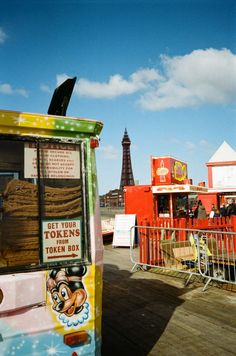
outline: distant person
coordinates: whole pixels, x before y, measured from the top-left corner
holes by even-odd
[[[214,218],[215,217],[216,209],[215,205],[213,203],[211,209],[209,216],[210,218]]]
[[[230,216],[235,215],[236,215],[236,206],[235,201],[234,199],[230,199],[229,201],[229,205],[227,207],[226,211],[226,215],[230,217]]]
[[[198,201],[197,212],[197,218],[199,219],[203,219],[207,217],[207,215],[205,207],[202,202],[201,200]]]
[[[198,202],[197,205],[194,207],[193,208],[194,218],[197,218],[198,210]]]
[[[220,209],[220,217],[226,217],[227,215],[226,207],[225,204],[221,204]]]
[[[194,212],[191,207],[189,210],[189,218],[194,218]]]

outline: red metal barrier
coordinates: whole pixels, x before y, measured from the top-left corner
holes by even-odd
[[[141,225],[139,233],[140,233],[139,237],[140,241],[140,262],[143,263],[148,263],[149,258],[148,254],[149,248],[149,230],[147,226],[148,222],[146,220],[145,223]]]
[[[171,229],[166,231],[165,239],[173,239],[171,228],[182,229],[179,231],[175,231],[174,237],[176,241],[187,241],[187,229],[206,230],[229,232],[229,236],[228,234],[223,237],[219,235],[218,244],[218,249],[227,249],[228,252],[236,253],[236,236],[232,238],[230,232],[236,232],[236,216],[231,216],[231,218],[228,217],[224,218],[188,219],[184,218],[178,219],[162,218],[158,218],[154,221],[150,221],[147,219],[141,223],[140,231],[140,261],[141,263],[154,265],[158,263],[160,265],[162,262],[162,258],[160,246],[161,234],[161,229],[155,229],[155,227],[161,227]],[[211,234],[209,232],[209,239]]]
[[[214,230],[227,231],[236,232],[236,216],[232,216],[230,217],[223,217],[200,219],[192,218],[194,219],[188,218],[173,218],[175,219],[167,218],[158,218],[152,221],[147,219],[144,221],[142,221],[142,225],[157,227],[170,228],[191,229],[210,230]],[[179,240],[183,240],[187,238],[184,234],[179,236]]]
[[[161,234],[160,230],[151,228],[150,230],[149,228],[149,263],[154,265],[158,263],[160,266],[162,259],[160,247]]]
[[[196,219],[186,219],[187,223],[187,228],[192,229],[212,230],[229,231],[234,231],[233,228],[233,222],[232,224],[233,219],[228,217],[216,217],[216,218]]]
[[[180,218],[178,222],[179,224],[179,228],[182,229],[186,229],[187,227],[187,220],[185,218],[181,218],[181,220]],[[181,241],[185,241],[187,238],[186,230],[181,230],[183,231],[179,231],[179,239],[177,240]]]

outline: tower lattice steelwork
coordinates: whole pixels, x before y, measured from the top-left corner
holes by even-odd
[[[131,160],[130,149],[131,141],[128,135],[127,130],[126,128],[124,134],[122,141],[123,150],[122,167],[121,178],[120,185],[120,189],[123,189],[124,186],[134,185],[134,180],[133,176]]]

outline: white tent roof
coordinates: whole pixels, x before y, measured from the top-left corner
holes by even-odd
[[[208,163],[219,162],[236,161],[236,152],[225,140],[218,149],[210,159]]]

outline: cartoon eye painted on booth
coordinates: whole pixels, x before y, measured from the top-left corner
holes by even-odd
[[[64,299],[65,300],[69,299],[68,293],[66,288],[65,287],[61,289],[61,295]]]
[[[56,293],[54,293],[53,296],[53,300],[58,303],[60,302],[60,299],[58,294]]]

